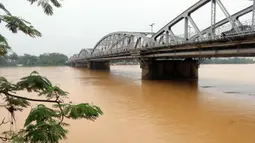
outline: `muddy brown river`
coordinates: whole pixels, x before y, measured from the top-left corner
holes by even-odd
[[[139,66],[112,66],[110,72],[97,71],[93,71],[68,67],[39,67],[27,68],[23,67],[15,68],[0,68],[0,75],[4,76],[13,81],[27,75],[34,70],[47,77],[53,82],[70,93],[70,98],[74,103],[85,102],[92,103],[101,107],[104,113],[96,122],[82,120],[68,121],[71,125],[69,129],[68,139],[60,142],[65,143],[167,143],[255,143],[255,65],[201,65],[199,71],[199,81],[142,81],[140,77],[141,71]],[[27,114],[27,112],[17,114],[17,128],[22,125]],[[6,111],[1,111],[2,115],[6,115]]]

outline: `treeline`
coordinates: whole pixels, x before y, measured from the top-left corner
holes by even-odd
[[[26,54],[20,56],[15,53],[11,53],[13,54],[5,55],[0,57],[0,66],[37,66],[56,66],[65,65],[65,63],[68,59],[68,57],[66,55],[58,53],[48,53],[42,54],[38,56]]]
[[[219,58],[207,59],[201,64],[251,64],[255,63],[255,60],[250,58],[239,58],[235,57],[237,58]]]

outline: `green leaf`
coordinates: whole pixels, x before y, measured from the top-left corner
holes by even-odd
[[[52,4],[56,7],[61,7],[61,5],[58,0],[50,0]]]
[[[7,53],[11,48],[5,44],[1,43],[0,44],[0,56],[2,56],[6,54],[7,54]]]
[[[37,72],[32,72],[29,76],[22,78],[21,81],[20,81],[16,84],[18,89],[21,90],[25,89],[29,92],[35,91],[36,92],[48,90],[48,89],[53,86],[52,85],[50,81],[45,77],[40,76]]]
[[[0,10],[1,8],[4,12],[5,11],[6,14],[11,15],[11,14],[5,7],[1,2],[0,4]]]
[[[72,105],[71,104],[67,104],[64,103],[60,104],[53,104],[53,107],[56,108],[60,108],[61,107],[63,111],[63,112],[64,115],[68,115],[71,109]]]
[[[31,104],[26,100],[18,98],[8,97],[9,98],[5,98],[5,102],[7,102],[7,105],[10,106],[24,107],[25,108]]]
[[[6,39],[3,35],[0,34],[0,43],[2,43],[8,46],[8,43]]]
[[[34,28],[30,23],[21,18],[15,17],[17,16],[7,15],[0,15],[0,20],[1,20],[6,23],[6,28],[7,28],[14,33],[17,33],[18,31],[19,30],[28,35],[32,37],[41,37],[41,33]]]
[[[0,77],[0,93],[7,92],[12,92],[16,90],[16,85],[13,84],[9,82],[6,78],[2,77]]]
[[[55,121],[51,121],[47,122],[39,122],[34,125],[30,125],[26,127],[24,138],[27,142],[34,143],[58,143],[59,141],[60,140],[68,138],[66,136],[66,135],[68,132],[67,130],[62,127],[63,126],[59,124]]]
[[[67,112],[66,116],[67,116],[72,119],[79,119],[83,118],[94,121],[95,120],[100,116],[98,115],[102,115],[103,114],[102,110],[98,107],[93,105],[89,105],[88,103],[81,103],[81,104],[66,106],[65,105],[64,112]]]
[[[25,127],[30,125],[33,121],[36,121],[36,123],[48,121],[55,120],[52,118],[59,118],[60,116],[56,111],[46,107],[45,105],[41,104],[39,105],[35,108],[32,109],[29,114],[26,120],[24,125]]]
[[[61,7],[61,2],[60,4],[59,0],[28,0],[31,4],[35,4],[33,3],[38,2],[38,6],[41,6],[43,9],[45,13],[45,14],[49,15],[53,15],[53,7],[51,5],[52,3],[53,5],[54,6],[58,8]],[[51,4],[50,3],[51,1]]]
[[[41,0],[38,2],[38,6],[42,6],[42,7],[44,10],[45,14],[49,15],[53,15],[53,8],[48,2],[48,0]]]
[[[14,134],[11,136],[12,138],[11,142],[14,143],[27,143],[27,142],[24,137],[26,133],[25,130],[24,131],[23,129],[18,132],[19,133]]]
[[[54,97],[63,96],[67,96],[68,94],[68,92],[64,91],[57,86],[51,86],[53,87],[49,87],[45,90],[40,93],[39,96],[44,95],[49,99],[53,98]]]
[[[27,0],[32,4],[38,0]]]
[[[8,51],[9,50],[11,49],[9,45],[8,44],[7,40],[6,39],[3,35],[0,34],[0,56],[3,55],[5,55]]]

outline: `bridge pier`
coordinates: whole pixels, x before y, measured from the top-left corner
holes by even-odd
[[[109,70],[110,69],[110,65],[108,61],[92,62],[93,61],[89,62],[87,67],[92,70]]]
[[[75,63],[71,65],[73,66],[71,67],[83,68],[83,67],[87,67],[87,63]]]
[[[77,67],[77,64],[76,63],[72,63],[71,66],[72,67]]]
[[[183,60],[147,60],[139,66],[142,68],[142,79],[145,80],[161,80],[180,79],[198,79],[198,65],[199,65],[197,60],[187,59]]]

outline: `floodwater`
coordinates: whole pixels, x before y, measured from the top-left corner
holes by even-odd
[[[112,66],[110,72],[96,71],[92,71],[85,69],[79,69],[68,67],[64,67],[2,68],[0,70],[0,75],[4,76],[13,81],[27,75],[34,70],[47,77],[53,82],[70,93],[70,98],[74,103],[85,102],[92,103],[101,107],[104,113],[104,115],[94,122],[83,120],[68,121],[71,125],[69,129],[68,139],[60,142],[65,143],[132,143],[255,143],[255,65],[201,65],[199,71],[199,81],[142,81],[140,77],[141,71],[139,66]],[[22,125],[28,112],[24,112],[16,116],[18,126]]]

